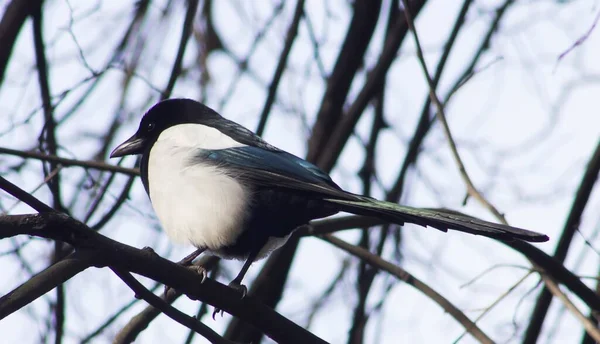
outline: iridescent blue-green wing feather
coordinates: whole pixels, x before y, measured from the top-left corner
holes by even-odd
[[[321,200],[325,204],[332,205],[342,211],[367,216],[378,217],[400,225],[407,223],[433,227],[442,231],[455,230],[502,240],[512,240],[516,239],[534,242],[548,241],[548,237],[542,234],[501,224],[484,221],[458,212],[440,209],[428,209],[414,208],[377,200],[344,191],[332,181],[328,175],[314,165],[298,157],[280,150],[261,147],[248,146],[212,151],[199,152],[198,159],[211,162],[224,167],[237,178],[254,186],[288,191],[297,195],[303,195],[307,198]]]
[[[450,229],[493,238],[503,240],[512,240],[516,239],[533,242],[543,242],[549,240],[546,235],[531,231],[502,224],[489,222],[454,211],[445,209],[438,209],[416,208],[398,205],[398,204],[371,199],[363,196],[361,201],[334,199],[326,199],[330,202],[340,205],[341,210],[352,213],[383,218],[391,222],[400,224],[407,223],[411,223],[423,226],[429,226],[444,231]]]

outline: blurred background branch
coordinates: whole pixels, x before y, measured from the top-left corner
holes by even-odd
[[[255,130],[271,143],[317,164],[346,190],[413,206],[451,208],[487,219],[493,218],[488,209],[503,209],[493,214],[511,224],[547,233],[553,240],[547,244],[504,243],[432,229],[392,226],[364,216],[339,216],[301,227],[284,247],[251,267],[248,276],[251,309],[237,308],[237,317],[210,318],[212,305],[182,297],[184,290],[173,289],[161,296],[162,287],[150,268],[142,278],[131,266],[119,266],[121,275],[163,310],[180,312],[181,325],[162,315],[161,310],[133,297],[124,282],[108,269],[94,269],[96,250],[81,252],[70,240],[14,234],[8,225],[0,227],[1,308],[18,305],[0,322],[0,331],[11,342],[266,342],[265,333],[271,327],[257,309],[274,309],[290,328],[305,327],[304,335],[337,343],[460,342],[466,331],[480,342],[535,343],[594,342],[600,309],[599,282],[581,276],[600,276],[600,218],[592,211],[600,206],[596,182],[600,170],[600,118],[594,112],[600,76],[595,62],[599,59],[598,5],[579,0],[537,2],[466,0],[455,2],[441,0],[271,1],[202,1],[135,0],[122,2],[45,0],[8,0],[0,10],[0,223],[10,223],[19,214],[58,212],[80,222],[90,232],[132,247],[151,247],[159,256],[177,262],[193,250],[190,246],[173,245],[164,236],[139,179],[135,159],[106,160],[113,147],[136,129],[140,117],[156,101],[170,97],[190,97],[206,103],[224,116]],[[240,263],[204,256],[195,263],[210,270],[207,290],[225,290],[223,295],[213,295],[220,308],[233,301],[225,299],[227,290],[212,282],[230,280]],[[465,176],[470,180],[469,195],[481,195],[487,206],[465,197]],[[348,252],[313,237],[322,235]],[[421,291],[406,285],[418,280]],[[158,258],[140,258],[146,265]],[[36,297],[22,297],[24,289]],[[441,312],[437,301],[451,312]]]

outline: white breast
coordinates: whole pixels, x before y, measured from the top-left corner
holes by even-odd
[[[154,209],[168,236],[174,241],[182,243],[188,242],[198,247],[206,247],[210,250],[216,250],[221,247],[233,244],[242,230],[242,224],[245,218],[250,195],[250,191],[220,169],[208,164],[196,163],[190,166],[190,159],[200,148],[214,149],[244,146],[213,128],[195,124],[186,124],[169,128],[162,133],[150,152],[148,166],[149,194]]]

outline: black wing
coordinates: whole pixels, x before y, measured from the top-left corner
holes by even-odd
[[[199,153],[198,158],[203,161],[210,161],[215,164],[226,168],[237,177],[259,187],[278,189],[286,189],[292,192],[305,192],[316,199],[322,199],[328,203],[337,205],[339,210],[367,216],[378,217],[397,224],[411,223],[423,226],[429,226],[445,231],[452,229],[503,240],[519,239],[529,241],[547,241],[548,237],[542,234],[501,224],[494,223],[482,220],[453,211],[415,208],[377,200],[344,191],[332,181],[330,177],[316,166],[298,157],[280,150],[267,150],[262,148],[249,146],[212,151],[206,151]]]
[[[199,152],[197,158],[202,161],[207,161],[226,168],[234,175],[255,185],[270,188],[281,188],[300,191],[311,192],[316,197],[326,198],[333,197],[349,200],[359,200],[360,198],[344,191],[324,172],[316,166],[309,162],[296,156],[281,150],[270,150],[258,147],[249,146]]]

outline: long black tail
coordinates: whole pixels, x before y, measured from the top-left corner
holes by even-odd
[[[376,217],[401,225],[405,223],[410,223],[425,226],[430,226],[445,232],[450,229],[502,240],[513,240],[517,239],[532,242],[542,242],[550,240],[547,236],[543,234],[502,224],[493,223],[482,220],[454,211],[443,209],[430,209],[406,207],[394,203],[386,202],[359,196],[361,200],[326,199],[326,201],[337,204],[341,211],[367,216]]]

